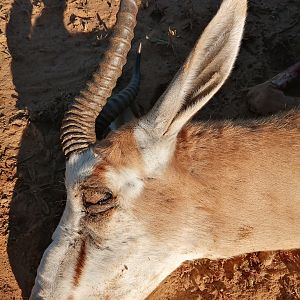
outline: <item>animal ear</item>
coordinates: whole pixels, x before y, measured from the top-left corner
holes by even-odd
[[[210,100],[223,84],[229,75],[233,67],[241,42],[247,10],[247,0],[224,0],[218,12],[206,28],[185,62],[165,92],[159,99],[151,111],[140,120],[139,124],[143,129],[148,131],[151,136],[159,138],[164,135],[173,136],[177,134],[188,120]]]

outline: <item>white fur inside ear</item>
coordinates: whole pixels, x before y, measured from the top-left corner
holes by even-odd
[[[123,201],[120,202],[121,205],[128,205],[131,201],[131,200],[135,199],[142,193],[144,185],[142,178],[138,171],[128,168],[124,168],[118,170],[111,168],[106,172],[106,177],[108,181],[108,184],[116,194],[118,194]]]
[[[152,137],[142,126],[137,126],[134,131],[134,135],[137,143],[138,144],[143,158],[144,164],[144,169],[147,176],[157,176],[161,175],[167,166],[171,159],[174,153],[176,144],[176,136],[172,137],[165,138],[163,137],[159,139],[156,136]]]

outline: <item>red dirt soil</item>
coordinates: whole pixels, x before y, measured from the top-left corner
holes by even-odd
[[[34,0],[1,0],[0,9],[0,166],[0,299],[27,299],[30,293],[41,256],[50,242],[51,236],[61,216],[65,201],[64,174],[65,163],[59,141],[59,130],[64,111],[73,98],[85,85],[98,64],[107,45],[107,39],[114,23],[119,1],[86,0]],[[267,80],[299,59],[300,47],[300,0],[280,0],[266,1],[252,0],[249,4],[249,14],[241,51],[233,73],[223,88],[197,117],[201,119],[250,118],[258,117],[249,112],[245,98],[247,88]],[[168,277],[152,294],[148,299],[300,299],[300,249],[291,252],[259,253],[249,254],[227,260],[210,261],[202,260],[185,263]],[[148,0],[141,3],[133,49],[137,48],[139,41],[143,40],[142,79],[138,100],[143,110],[147,111],[164,89],[219,6],[220,0]],[[135,56],[132,51],[118,87],[123,87],[128,81]]]

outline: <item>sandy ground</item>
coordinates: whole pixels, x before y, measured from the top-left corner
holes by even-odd
[[[64,159],[59,142],[59,130],[64,110],[74,97],[85,85],[98,63],[107,44],[107,38],[114,23],[119,1],[89,0],[40,0],[1,0],[0,7],[0,187],[0,299],[26,299],[30,293],[40,258],[47,245],[63,211],[65,199],[64,178]],[[248,21],[241,51],[233,73],[221,91],[197,117],[203,119],[250,118],[258,117],[249,112],[245,99],[246,89],[269,78],[298,60],[300,51],[300,0],[275,0],[269,1],[251,0]],[[230,259],[217,261],[202,260],[186,263],[167,278],[149,298],[154,299],[300,299],[300,251],[295,250],[290,252],[256,253]],[[143,40],[142,82],[138,100],[142,108],[147,111],[164,89],[184,59],[199,35],[219,6],[220,0],[149,0],[142,3],[140,10],[133,49],[137,47],[139,41]],[[119,82],[119,88],[127,83],[134,57],[132,52],[122,78]]]

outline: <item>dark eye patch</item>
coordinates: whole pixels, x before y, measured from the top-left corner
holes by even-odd
[[[92,187],[82,187],[82,198],[84,206],[89,207],[87,206],[95,205],[99,205],[107,203],[107,202],[113,198],[113,195],[111,191],[107,189],[104,189]]]
[[[99,205],[108,203],[111,199],[112,201],[113,195],[111,192],[105,192],[103,196],[97,203],[98,205],[99,203]]]
[[[113,194],[108,188],[104,188],[92,186],[82,186],[81,188],[82,194],[82,198],[83,204],[88,214],[96,214],[104,212],[111,209],[112,208],[117,206],[117,201],[116,196],[115,198]]]

